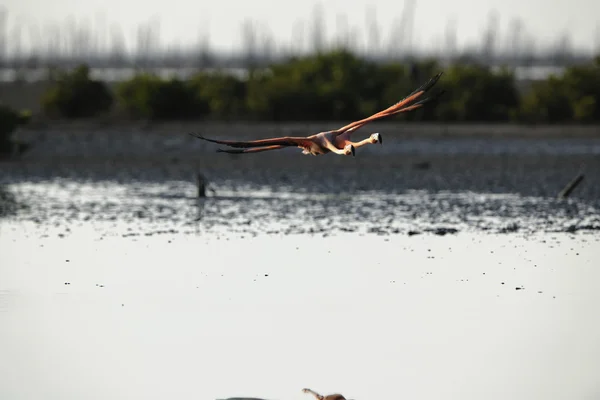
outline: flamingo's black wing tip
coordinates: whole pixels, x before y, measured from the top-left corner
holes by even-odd
[[[444,72],[442,71],[441,71],[433,77],[431,79],[428,86],[430,88],[440,79]]]
[[[221,153],[236,154],[242,154],[246,152],[242,149],[220,149],[220,148],[216,150],[217,153]]]
[[[419,91],[426,92],[430,90],[438,81],[442,75],[443,71],[437,74],[431,78],[419,88],[413,92],[413,94],[419,92]]]
[[[441,90],[430,96],[414,104],[415,105],[423,105],[436,102],[446,91],[447,90]]]
[[[206,139],[203,136],[197,133],[193,132],[189,132],[189,136],[190,135],[197,138],[202,139]]]

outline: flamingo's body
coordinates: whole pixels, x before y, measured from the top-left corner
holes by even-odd
[[[432,96],[413,103],[436,84],[443,73],[439,73],[399,102],[384,110],[364,119],[356,121],[336,130],[323,132],[306,137],[282,137],[249,141],[240,141],[218,140],[206,138],[198,134],[190,133],[196,137],[211,142],[230,146],[238,149],[220,149],[216,151],[236,154],[251,153],[280,149],[291,146],[302,148],[304,154],[319,155],[331,152],[341,155],[355,154],[355,149],[364,145],[378,143],[382,144],[383,139],[380,133],[372,133],[370,137],[358,142],[351,141],[351,133],[370,122],[386,117],[415,110],[422,107],[426,104],[435,100],[444,92],[442,91]]]
[[[319,394],[311,389],[306,388],[302,390],[305,393],[309,393],[313,395],[318,400],[346,400],[344,396],[340,394],[332,394],[325,396]]]

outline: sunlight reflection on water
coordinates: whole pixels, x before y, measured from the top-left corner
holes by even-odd
[[[429,193],[423,190],[394,194],[377,192],[337,193],[296,193],[280,187],[275,190],[267,186],[250,191],[240,188],[218,187],[215,196],[199,199],[194,197],[195,187],[187,182],[173,181],[162,183],[131,183],[125,184],[108,181],[85,182],[62,179],[35,183],[21,183],[9,185],[9,190],[28,205],[14,217],[18,220],[68,227],[73,224],[93,224],[98,221],[113,221],[127,228],[119,234],[143,234],[155,231],[208,232],[235,233],[251,235],[262,233],[282,234],[315,233],[325,235],[347,232],[383,234],[403,234],[430,231],[442,234],[461,231],[496,232],[546,232],[588,230],[600,230],[600,214],[597,202],[526,197],[515,194],[494,194],[467,192],[445,192]]]

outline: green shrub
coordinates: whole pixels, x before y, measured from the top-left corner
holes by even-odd
[[[245,117],[248,113],[246,107],[247,83],[237,77],[221,73],[210,74],[204,73],[199,73],[192,77],[190,83],[192,90],[198,98],[200,103],[208,106],[208,111],[212,117],[225,120]]]
[[[94,80],[89,78],[89,69],[86,65],[81,65],[72,72],[68,73],[63,72],[58,74],[55,85],[46,92],[42,99],[42,106],[45,113],[52,116],[67,118],[83,118],[92,117],[109,111],[113,101],[112,96],[104,82]]]
[[[574,120],[578,122],[585,122],[600,121],[600,59],[594,63],[589,65],[574,66],[566,69],[563,78],[566,89],[571,101]]]
[[[4,153],[10,151],[12,147],[12,143],[11,136],[15,129],[20,125],[24,125],[30,120],[31,114],[29,111],[24,111],[18,112],[4,105],[0,104],[0,153]]]
[[[289,62],[272,66],[269,73],[253,76],[248,84],[248,93],[247,102],[249,111],[257,118],[279,121],[288,120],[341,120],[354,119],[363,111],[363,105],[378,97],[377,66],[373,63],[361,60],[344,50],[334,52],[290,60]]]
[[[467,65],[454,65],[447,70],[442,79],[442,85],[448,92],[435,107],[437,118],[444,121],[467,121],[490,122],[509,121],[519,108],[519,98],[513,74],[506,70],[495,73],[486,67]]]
[[[600,121],[600,58],[596,58],[593,64],[585,65],[580,65],[567,68],[562,76],[551,76],[545,80],[533,84],[531,89],[523,98],[523,106],[521,110],[521,116],[523,120],[531,122],[557,123],[562,122],[578,122],[583,123]]]
[[[128,114],[135,117],[150,117],[152,112],[150,99],[154,97],[160,84],[160,78],[153,75],[144,74],[135,75],[132,79],[119,83],[116,88],[116,94],[118,105]]]
[[[573,119],[573,109],[566,85],[562,79],[555,76],[552,76],[545,80],[533,83],[531,89],[523,97],[520,112],[520,119],[527,122],[538,123],[559,123],[569,121]]]
[[[145,118],[157,120],[184,119],[203,116],[208,113],[208,105],[201,100],[190,83],[175,79],[164,80],[154,75],[142,74],[119,84],[116,91],[119,104],[126,113],[135,118]]]

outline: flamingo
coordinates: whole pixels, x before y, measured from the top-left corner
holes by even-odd
[[[316,399],[321,400],[346,400],[344,396],[340,394],[332,394],[325,396],[321,395],[311,389],[305,388],[301,390],[305,393],[309,393],[316,397]]]
[[[383,139],[381,133],[373,133],[367,138],[356,143],[350,140],[351,133],[368,123],[379,119],[401,113],[412,111],[422,107],[426,104],[435,101],[444,91],[438,93],[410,105],[409,104],[420,97],[435,85],[444,72],[440,72],[405,98],[386,109],[361,120],[355,121],[339,129],[320,133],[305,137],[281,137],[249,141],[235,141],[210,139],[196,133],[189,134],[203,140],[236,148],[237,149],[218,149],[217,152],[237,154],[255,153],[279,149],[292,146],[301,148],[304,154],[319,155],[331,152],[340,155],[350,155],[355,156],[355,149],[369,144],[382,143]]]

